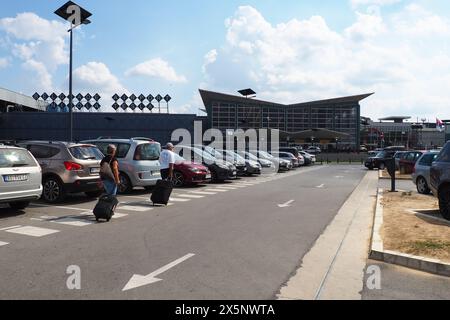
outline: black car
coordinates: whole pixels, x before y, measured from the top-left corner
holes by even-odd
[[[394,156],[397,151],[391,150],[384,150],[379,153],[374,157],[370,157],[366,159],[365,163],[365,167],[369,169],[370,170],[378,169],[383,170],[386,168],[386,160],[394,157]]]
[[[439,198],[439,203],[440,211],[442,215],[445,219],[450,220],[450,140],[439,154],[436,159],[433,163],[430,170],[430,187],[435,197]]]
[[[184,155],[183,152],[184,150],[191,151],[191,160],[201,163],[208,168],[211,173],[213,183],[214,182],[219,182],[227,180],[236,179],[237,175],[237,168],[232,164],[226,161],[221,160],[214,157],[211,154],[196,147],[183,146],[179,146],[175,151],[177,154],[186,159],[189,159],[189,155]]]

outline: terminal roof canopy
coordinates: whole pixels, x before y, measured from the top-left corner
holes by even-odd
[[[316,140],[331,140],[347,138],[351,135],[331,130],[323,129],[319,129],[315,129],[298,132],[291,132],[293,133],[288,132],[280,131],[280,138],[284,140],[288,138],[288,137],[292,140],[297,140],[299,139],[304,140],[313,138]]]

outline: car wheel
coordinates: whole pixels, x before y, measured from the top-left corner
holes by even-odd
[[[430,194],[431,190],[430,190],[426,181],[423,177],[419,177],[417,180],[416,185],[417,183],[417,189],[418,193],[423,194],[425,195]]]
[[[30,202],[24,201],[22,202],[15,202],[9,203],[9,205],[12,209],[17,210],[22,210],[29,206]]]
[[[440,211],[442,215],[445,219],[450,221],[450,186],[444,186],[439,192],[439,203]]]
[[[43,192],[42,196],[43,200],[49,203],[55,203],[63,201],[65,197],[65,192],[62,184],[59,179],[51,177],[46,179],[45,180],[43,184]]]
[[[184,176],[181,172],[177,171],[175,173],[174,171],[174,176],[173,183],[174,187],[178,188],[184,186],[185,182],[185,180]]]
[[[120,173],[119,177],[120,181],[120,185],[118,187],[118,192],[121,194],[127,194],[131,192],[133,188],[130,180],[126,174],[122,173]]]
[[[85,193],[87,197],[92,198],[96,198],[100,197],[103,193],[103,191],[102,190],[98,190],[100,191],[88,192]]]

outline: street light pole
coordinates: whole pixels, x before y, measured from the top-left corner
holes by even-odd
[[[69,82],[69,116],[70,120],[69,128],[70,132],[69,137],[69,142],[73,142],[73,81],[73,49],[73,25],[71,22],[71,27],[69,31],[70,33],[70,51]]]

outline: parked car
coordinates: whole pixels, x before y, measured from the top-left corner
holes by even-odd
[[[208,169],[204,165],[189,161],[180,156],[177,154],[175,155],[176,161],[174,168],[174,177],[173,181],[174,187],[180,187],[188,185],[192,185],[204,183],[208,183],[211,179],[211,174]]]
[[[279,158],[277,158],[273,156],[269,153],[265,151],[257,150],[250,151],[250,152],[259,158],[261,158],[272,162],[277,167],[279,171],[288,171],[292,169],[292,166],[291,161],[289,161]]]
[[[366,146],[362,145],[361,144],[359,151],[365,153],[363,152],[368,152],[368,148]]]
[[[366,159],[365,163],[365,167],[369,169],[370,170],[378,169],[383,170],[386,168],[386,160],[394,157],[394,156],[397,151],[393,150],[387,150],[379,152],[375,157],[370,157]]]
[[[303,151],[303,148],[301,147],[284,147],[279,149],[279,152],[285,152],[293,154],[298,159],[300,166],[305,165],[305,160],[303,155],[299,152]]]
[[[308,153],[304,151],[300,151],[299,153],[304,157],[305,165],[314,165],[316,162],[316,156]]]
[[[11,208],[17,210],[25,209],[33,200],[38,200],[42,194],[42,171],[36,159],[26,149],[22,148],[0,145],[0,203],[8,203]]]
[[[82,144],[63,142],[41,141],[25,141],[19,143],[20,146],[27,149],[36,158],[42,169],[42,180],[43,188],[42,199],[49,203],[53,203],[62,202],[68,194],[84,193],[89,197],[99,197],[103,192],[103,185],[99,177],[100,165],[103,155],[97,147],[91,144]]]
[[[120,180],[119,193],[124,194],[131,192],[136,187],[142,187],[149,189],[156,185],[157,181],[161,179],[159,158],[161,151],[161,144],[150,139],[145,139],[133,138],[131,139],[100,139],[84,141],[84,143],[88,143],[96,145],[104,155],[106,154],[108,145],[115,145],[117,149],[117,157],[119,164],[119,170]]]
[[[291,162],[292,168],[296,168],[300,167],[300,160],[291,153],[285,152],[273,152],[271,153],[274,157],[289,161]]]
[[[272,161],[267,160],[262,158],[260,158],[253,154],[247,151],[240,151],[237,153],[247,160],[249,160],[257,162],[261,165],[262,169],[270,170],[275,168],[275,166]]]
[[[185,159],[190,157],[192,161],[201,161],[204,166],[208,168],[211,173],[212,181],[217,182],[234,179],[237,177],[237,170],[235,166],[230,163],[214,157],[210,153],[198,148],[190,146],[177,146],[174,152]],[[187,150],[191,154],[189,155],[183,153]]]
[[[323,153],[322,152],[322,151],[320,147],[313,146],[309,146],[311,147],[307,147],[309,148],[305,150],[307,153],[315,155]]]
[[[245,163],[246,167],[246,169],[244,172],[245,175],[259,175],[261,174],[262,166],[256,161],[248,159],[243,158],[242,156],[235,152],[227,150],[217,150],[217,151],[222,153],[226,161],[230,162]],[[238,171],[238,176],[239,174],[239,169]]]
[[[402,159],[399,160],[399,169],[401,174],[412,174],[417,161],[424,153],[423,151],[409,151],[403,155]]]
[[[232,163],[236,168],[238,177],[239,176],[243,176],[247,174],[247,168],[245,160],[241,157],[230,156],[223,153],[222,150],[217,150],[208,146],[198,145],[192,145],[195,147],[209,153],[211,155],[217,159],[225,161],[229,163]]]
[[[433,163],[430,170],[430,188],[433,193],[439,200],[439,205],[441,213],[445,219],[450,220],[450,140],[441,151]]]
[[[427,152],[422,155],[417,161],[412,174],[412,181],[416,184],[418,193],[423,194],[428,194],[431,192],[430,187],[430,172],[431,166],[434,161],[438,156],[439,152]]]
[[[407,153],[406,151],[399,151],[395,153],[394,158],[395,158],[396,170],[400,170],[400,160],[404,158]]]

